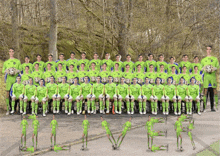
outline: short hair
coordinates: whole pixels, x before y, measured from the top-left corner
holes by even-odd
[[[70,54],[74,54],[75,56],[75,52],[71,51]]]
[[[87,78],[90,79],[88,78],[90,77],[86,76],[83,78]]]
[[[70,64],[69,66],[73,66],[74,68],[74,64]]]
[[[157,57],[163,56],[164,58],[164,56],[165,55],[161,54]]]
[[[39,54],[37,54],[36,57],[41,56],[39,57],[43,57]]]
[[[161,64],[160,67],[165,65]]]
[[[96,65],[96,63],[94,62],[90,63]]]
[[[98,55],[97,51],[96,53],[95,51],[94,56],[95,54]]]
[[[107,63],[102,64],[107,66]]]
[[[110,77],[113,78],[112,76],[108,76],[109,79]]]
[[[119,67],[119,63],[116,63],[115,63],[115,66],[117,64]]]
[[[181,56],[183,57],[182,58],[186,56],[185,54]]]
[[[131,55],[129,54],[127,54],[126,57],[130,56],[131,58]]]
[[[55,79],[54,76],[49,77]]]
[[[30,59],[29,56],[26,56],[24,57]]]
[[[187,56],[188,57],[187,53],[186,55],[185,53],[185,58]]]
[[[197,67],[199,66],[194,66],[194,70],[196,67],[199,68]]]
[[[144,57],[142,56],[144,55],[140,54],[139,53],[138,58],[141,56]]]
[[[172,67],[176,68],[174,65],[170,68],[174,68]]]
[[[49,56],[53,57],[53,54],[49,53],[51,54],[48,54],[48,58]]]
[[[184,68],[186,67],[187,68],[186,66],[181,67]]]
[[[130,66],[129,64],[126,64],[126,68],[127,66],[131,67]]]
[[[64,53],[60,53],[59,56],[63,55],[64,56],[65,56]]]
[[[81,66],[83,64],[85,67],[85,63],[82,63],[81,63]]]
[[[154,65],[152,64],[150,64],[149,67]]]
[[[170,59],[173,58],[175,61],[175,57],[173,56],[171,56]]]
[[[154,54],[150,53],[149,52],[148,57],[152,55],[153,57],[153,55]]]
[[[207,45],[208,48],[209,46],[212,50],[212,45]]]
[[[50,63],[46,64],[49,65],[53,65]]]
[[[125,79],[124,77],[119,78],[122,79],[122,78]]]
[[[28,67],[29,70],[29,66],[24,66],[26,67],[24,68]]]
[[[97,76],[96,78],[100,78],[101,80],[101,76]]]
[[[137,67],[142,65],[140,64],[138,64]]]
[[[10,49],[9,47],[9,51],[11,48],[14,52],[15,50],[15,49],[11,47]]]
[[[36,63],[34,64],[39,66],[39,63]]]
[[[194,56],[194,60],[196,58],[200,58],[198,56]]]
[[[59,63],[58,66],[61,65],[62,67],[62,63]]]
[[[81,55],[84,55],[82,54],[86,55],[86,52],[81,52]]]
[[[119,56],[121,59],[121,55],[120,54],[116,54],[115,57]]]
[[[16,79],[19,78],[21,78],[21,76],[17,76]]]

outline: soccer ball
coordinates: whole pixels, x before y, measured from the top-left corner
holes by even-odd
[[[29,82],[30,81],[26,80],[22,82],[23,85],[27,85]]]
[[[174,79],[173,81],[173,85],[176,85],[176,81]]]
[[[73,77],[71,80],[70,78],[67,82],[71,84],[75,81],[74,80]]]
[[[10,68],[6,70],[6,73],[13,76],[14,75],[18,73],[19,73],[19,69],[18,71],[17,69],[13,67],[14,68]]]
[[[154,83],[154,79],[150,79],[150,83]]]
[[[48,77],[47,79],[46,77],[46,82],[49,83],[50,81],[50,77]]]
[[[196,85],[200,85],[202,83],[200,81],[196,81]]]
[[[35,77],[34,79],[37,84],[40,80],[40,78],[39,77]]]
[[[142,79],[138,79],[138,84],[142,84],[143,82],[143,80]]]
[[[63,82],[62,81],[62,77],[59,77],[58,80],[59,83]]]
[[[80,77],[80,82],[83,83],[84,81],[83,76],[81,79]]]
[[[130,79],[125,79],[125,81],[128,85],[130,83]]]
[[[114,80],[114,82],[118,83],[119,82],[119,78],[117,77],[115,77]]]
[[[95,82],[96,78],[97,77],[92,76],[91,79],[92,82]]]
[[[102,80],[102,82],[106,83],[107,82],[107,78],[105,77],[103,77]]]
[[[212,66],[211,65],[207,65],[205,68],[205,70],[207,73],[211,73],[212,71]]]

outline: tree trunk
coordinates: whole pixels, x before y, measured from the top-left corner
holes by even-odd
[[[11,0],[12,14],[12,45],[15,50],[17,55],[16,55],[19,60],[20,60],[19,44],[18,28],[18,15],[17,4],[17,0]]]
[[[53,54],[53,61],[56,61],[58,57],[57,50],[57,0],[50,0],[50,25],[49,40],[49,53]]]

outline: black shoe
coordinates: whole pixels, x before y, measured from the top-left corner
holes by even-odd
[[[212,113],[213,112],[217,111],[215,109],[211,109]]]

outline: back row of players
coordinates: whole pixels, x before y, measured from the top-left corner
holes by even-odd
[[[37,55],[37,61],[33,65],[29,63],[29,58],[25,56],[25,63],[21,65],[19,60],[13,58],[14,51],[10,48],[9,55],[13,57],[4,63],[3,72],[7,74],[6,85],[7,92],[13,83],[12,79],[19,71],[14,71],[10,69],[13,67],[21,70],[21,78],[17,76],[17,83],[12,88],[12,113],[14,113],[13,106],[15,100],[19,99],[25,103],[25,101],[32,101],[32,113],[37,113],[38,102],[43,102],[43,115],[46,115],[49,99],[53,100],[53,113],[59,112],[59,104],[61,99],[65,99],[65,112],[71,115],[71,106],[74,99],[77,103],[77,114],[81,113],[83,99],[87,99],[87,109],[90,114],[90,102],[92,105],[91,113],[96,113],[95,100],[100,101],[100,113],[104,113],[104,106],[102,102],[106,100],[107,113],[109,113],[109,101],[114,101],[114,105],[117,113],[121,113],[122,100],[126,101],[127,113],[134,114],[134,100],[139,101],[139,112],[145,114],[146,112],[146,101],[148,100],[151,104],[152,113],[157,115],[157,101],[162,101],[163,114],[168,114],[169,102],[174,102],[174,114],[181,114],[181,100],[185,101],[188,114],[192,113],[192,101],[197,101],[198,113],[200,114],[200,107],[199,100],[203,85],[206,90],[210,84],[216,89],[216,71],[219,66],[218,59],[210,55],[211,51],[210,45],[207,49],[207,57],[202,60],[200,65],[197,55],[194,59],[194,64],[187,61],[187,55],[183,55],[183,61],[178,65],[174,62],[175,58],[171,56],[169,65],[163,61],[163,55],[158,56],[160,61],[156,62],[153,59],[153,55],[149,53],[147,62],[142,61],[143,56],[139,54],[139,60],[135,63],[131,62],[131,55],[126,55],[127,61],[123,63],[120,60],[120,55],[116,55],[116,61],[114,62],[109,59],[109,53],[105,55],[106,59],[102,60],[98,60],[98,55],[94,53],[94,59],[89,62],[86,58],[86,54],[82,52],[82,60],[77,60],[74,58],[75,54],[71,51],[71,58],[65,62],[63,53],[59,56],[60,60],[56,63],[52,61],[52,55],[48,56],[49,60],[47,63],[41,62],[41,56]],[[38,88],[36,89],[31,89],[32,82]],[[46,87],[42,88],[45,79]],[[202,75],[204,75],[204,86],[203,83]],[[66,110],[69,106],[69,112]],[[177,109],[177,102],[178,104],[178,112]],[[22,107],[20,111],[23,112]],[[24,83],[19,85],[19,83]]]

